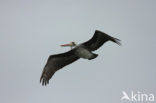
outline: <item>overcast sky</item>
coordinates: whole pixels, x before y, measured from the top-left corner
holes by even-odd
[[[151,93],[156,94],[156,37],[156,0],[65,0],[0,0],[0,83],[0,103],[121,103],[120,99],[122,96],[122,91],[129,93],[132,91],[150,94]],[[74,41],[80,43],[90,39],[96,29],[100,30],[122,40],[122,46],[119,46],[111,42],[108,42],[98,50],[94,52],[100,55],[97,58],[91,61],[82,59],[60,70],[55,74],[46,87],[41,86],[39,82],[41,73],[49,55],[68,51],[71,48],[62,48],[58,45]]]

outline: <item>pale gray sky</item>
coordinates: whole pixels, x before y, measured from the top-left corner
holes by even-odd
[[[0,103],[121,103],[120,99],[122,95],[123,90],[128,92],[132,91],[130,90],[156,94],[156,53],[156,1],[154,0],[0,0],[0,57]],[[111,42],[107,42],[103,47],[96,51],[99,55],[95,60],[90,61],[82,59],[72,64],[57,72],[50,81],[49,85],[43,88],[39,82],[40,75],[49,55],[67,51],[70,48],[62,48],[58,45],[72,41],[79,43],[83,42],[91,38],[96,29],[100,30],[109,34],[122,40],[122,45],[121,47]]]

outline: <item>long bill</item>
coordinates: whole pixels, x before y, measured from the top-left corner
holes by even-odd
[[[71,44],[64,44],[59,46],[64,47],[70,46],[71,48]]]

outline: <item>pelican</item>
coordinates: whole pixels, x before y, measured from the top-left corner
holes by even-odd
[[[65,66],[70,64],[81,58],[90,60],[94,59],[99,55],[92,52],[96,50],[100,47],[105,43],[108,41],[111,41],[118,44],[119,45],[121,45],[120,40],[109,35],[101,31],[97,30],[95,30],[95,32],[92,38],[89,40],[85,42],[78,45],[74,42],[72,42],[68,44],[60,45],[63,47],[71,47],[71,50],[68,51],[64,53],[52,55],[50,55],[44,68],[42,74],[40,78],[40,83],[42,83],[42,85],[46,85],[49,84],[49,81],[56,71],[57,71]]]

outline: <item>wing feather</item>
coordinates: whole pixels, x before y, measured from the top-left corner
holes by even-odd
[[[85,46],[92,51],[96,50],[104,44],[105,42],[110,41],[111,41],[118,44],[119,45],[121,45],[120,40],[116,38],[112,37],[105,33],[100,31],[96,30],[92,38],[86,42],[85,42],[81,44]]]
[[[69,64],[70,64],[79,59],[79,57],[75,55],[73,50],[71,50],[65,53],[53,55],[49,56],[47,63],[44,68],[40,79],[40,82],[42,82],[42,85],[45,85],[49,83],[49,81],[56,71],[60,69]]]

